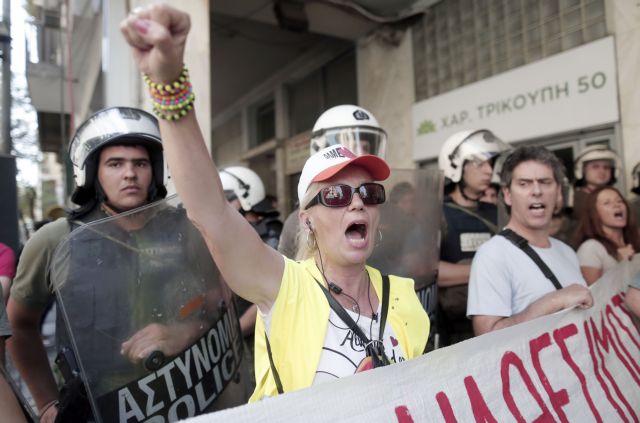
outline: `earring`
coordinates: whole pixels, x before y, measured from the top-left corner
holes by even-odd
[[[306,242],[309,249],[315,249],[316,247],[316,242],[315,237],[312,233],[311,235],[311,231],[307,231],[306,234]]]
[[[376,247],[379,246],[383,238],[382,232],[379,228],[378,230],[378,239],[375,245]]]

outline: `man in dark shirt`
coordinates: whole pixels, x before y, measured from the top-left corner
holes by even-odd
[[[438,331],[442,344],[449,345],[473,337],[473,329],[471,323],[466,317],[467,289],[469,278],[471,260],[480,245],[486,241],[497,232],[497,210],[496,205],[479,201],[490,184],[493,171],[493,161],[510,147],[488,130],[467,130],[452,135],[444,144],[440,152],[438,164],[445,177],[445,193],[441,231],[441,244],[438,282],[440,313],[438,320]]]

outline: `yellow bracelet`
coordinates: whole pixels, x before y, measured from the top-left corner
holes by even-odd
[[[195,98],[190,81],[188,70],[184,65],[182,71],[176,82],[166,84],[154,83],[147,74],[143,74],[143,79],[149,90],[151,100],[153,104],[152,109],[153,113],[160,119],[171,121],[176,121],[187,115],[193,109],[193,105]]]

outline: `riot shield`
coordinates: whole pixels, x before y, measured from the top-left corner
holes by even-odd
[[[381,236],[368,263],[377,268],[384,273],[413,278],[417,294],[431,321],[431,336],[434,332],[437,304],[437,273],[439,258],[439,233],[441,221],[443,194],[443,174],[437,169],[423,169],[405,170],[393,169],[390,178],[384,182],[387,198],[380,210],[380,234],[374,234],[377,238]]]
[[[85,388],[79,397],[88,399],[96,422],[172,421],[245,403],[248,397],[247,363],[242,363],[242,338],[231,292],[222,280],[201,236],[188,219],[177,197],[173,196],[166,200],[110,218],[77,226],[58,247],[52,260],[51,277],[65,330],[59,330],[57,342],[61,352],[56,361],[66,381],[63,392]],[[70,410],[79,410],[71,399]],[[66,402],[62,394],[61,404]]]

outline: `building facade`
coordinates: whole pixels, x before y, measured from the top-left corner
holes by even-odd
[[[389,134],[387,158],[393,168],[434,167],[437,152],[448,135],[460,129],[489,128],[507,142],[543,144],[554,150],[569,167],[578,151],[593,143],[605,143],[617,150],[624,159],[624,176],[618,184],[628,193],[631,169],[640,159],[640,94],[637,90],[640,59],[640,5],[624,0],[523,0],[347,1],[337,7],[334,2],[197,0],[169,3],[191,14],[193,28],[188,42],[186,62],[193,76],[198,116],[212,155],[220,166],[245,165],[259,172],[269,193],[277,196],[283,214],[293,209],[297,179],[308,153],[308,135],[319,113],[336,104],[355,103],[370,110]],[[99,106],[130,105],[146,107],[143,85],[117,27],[130,9],[147,2],[104,1],[100,10],[102,40],[101,67],[88,99],[75,114],[84,117]],[[74,81],[81,85],[83,75],[76,75]]]

